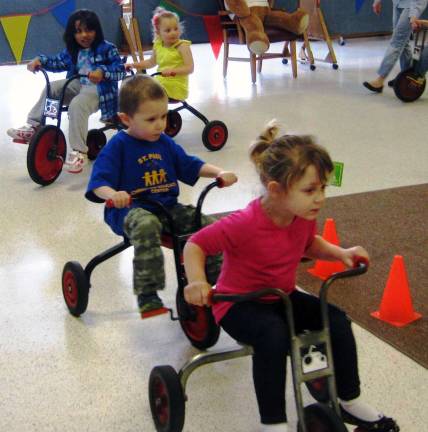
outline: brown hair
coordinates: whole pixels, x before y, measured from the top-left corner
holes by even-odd
[[[307,167],[312,165],[316,168],[321,182],[325,184],[334,167],[328,152],[321,146],[317,144],[314,137],[309,135],[283,135],[277,138],[278,131],[278,127],[274,119],[266,125],[264,130],[250,147],[250,158],[255,165],[260,177],[261,182],[265,185],[270,181],[276,181],[286,189],[291,186],[303,176]]]
[[[123,81],[119,94],[119,112],[122,112],[132,117],[138,110],[141,104],[147,101],[159,100],[168,98],[164,88],[154,79],[146,75],[135,75]]]

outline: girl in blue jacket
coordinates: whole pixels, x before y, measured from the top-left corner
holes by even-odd
[[[68,171],[74,173],[80,173],[87,162],[87,153],[86,138],[88,130],[88,119],[91,114],[101,109],[101,121],[106,122],[116,114],[118,99],[118,81],[124,78],[125,70],[117,48],[111,43],[105,40],[98,16],[92,11],[82,9],[76,11],[70,16],[63,36],[66,48],[58,54],[54,56],[41,55],[32,60],[27,66],[28,71],[35,72],[41,67],[52,72],[67,72],[67,78],[76,74],[81,74],[86,76],[72,81],[67,87],[64,103],[68,105],[69,127],[69,151],[65,166]],[[13,138],[15,142],[28,143],[40,125],[46,96],[46,88],[28,115],[27,124],[17,129],[12,128],[6,132]],[[51,82],[51,98],[59,100],[66,79]]]

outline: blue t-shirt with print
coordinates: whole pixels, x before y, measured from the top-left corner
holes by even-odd
[[[79,74],[84,75],[90,74],[88,73],[92,71],[92,65],[90,57],[91,51],[90,47],[89,49],[83,49],[79,50],[78,54],[77,63],[77,67]],[[93,86],[96,90],[96,85],[90,81],[88,77],[80,77],[80,84],[87,86]]]
[[[103,202],[92,191],[102,186],[108,186],[118,191],[123,190],[129,193],[137,192],[159,202],[168,208],[176,205],[179,192],[178,180],[193,187],[199,177],[199,173],[204,162],[196,156],[187,155],[183,148],[177,144],[166,134],[162,134],[158,141],[153,142],[137,139],[129,135],[124,131],[120,131],[113,137],[102,150],[94,163],[85,198],[95,202]],[[123,235],[123,225],[124,219],[131,208],[141,206],[149,210],[153,209],[134,200],[130,208],[118,209],[114,208],[105,208],[104,217],[106,222],[116,234]]]

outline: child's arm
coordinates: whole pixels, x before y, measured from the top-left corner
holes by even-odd
[[[51,56],[41,55],[37,57],[39,61],[41,66],[45,69],[52,72],[59,72],[68,71],[72,66],[72,60],[70,55],[66,49],[61,52],[55,56]]]
[[[125,69],[128,70],[134,68],[141,70],[146,69],[150,69],[156,66],[157,64],[155,51],[153,51],[151,56],[149,59],[134,63],[126,63],[125,65]]]
[[[28,70],[34,73],[40,68],[41,64],[40,58],[38,57],[35,58],[27,64],[27,70]]]
[[[309,258],[325,260],[339,260],[349,267],[354,267],[356,258],[362,257],[369,260],[369,256],[366,250],[360,246],[357,246],[346,249],[336,245],[332,244],[324,239],[320,236],[316,235],[310,247],[305,251],[305,255]]]
[[[184,295],[185,299],[188,303],[200,306],[208,304],[209,293],[212,289],[211,285],[207,282],[205,271],[205,266],[206,256],[202,249],[197,245],[189,241],[185,245],[183,252],[184,263],[186,275],[189,284],[184,289]]]
[[[89,74],[89,78],[92,82],[97,83],[102,80],[113,81],[119,81],[123,79],[126,75],[126,71],[118,50],[113,44],[108,43],[104,43],[108,46],[105,48],[103,48],[105,63],[103,64],[97,64],[96,69]],[[94,80],[90,78],[96,78]],[[96,74],[94,77],[94,72]]]
[[[104,200],[112,200],[115,208],[121,208],[128,207],[130,203],[130,195],[125,191],[117,191],[112,188],[108,186],[103,186],[94,189],[93,192],[95,195]]]
[[[237,182],[237,177],[234,173],[229,171],[225,171],[222,169],[210,164],[206,163],[202,165],[202,166],[199,172],[199,177],[212,178],[218,178],[218,177],[222,179],[225,187],[230,186],[236,182]]]
[[[190,46],[186,43],[181,43],[177,48],[181,55],[184,63],[183,66],[177,67],[178,68],[165,69],[161,72],[163,76],[179,75],[188,75],[194,72],[194,65],[193,58]]]

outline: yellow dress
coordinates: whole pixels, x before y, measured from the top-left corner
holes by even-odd
[[[172,69],[183,66],[184,64],[183,58],[177,48],[180,44],[186,44],[190,45],[192,41],[184,40],[179,40],[170,47],[165,47],[161,39],[157,38],[154,42],[153,46],[156,56],[156,61],[158,65],[158,72],[168,69]],[[179,75],[172,77],[164,77],[160,75],[155,77],[166,90],[169,98],[179,100],[185,100],[188,96],[188,75]]]

